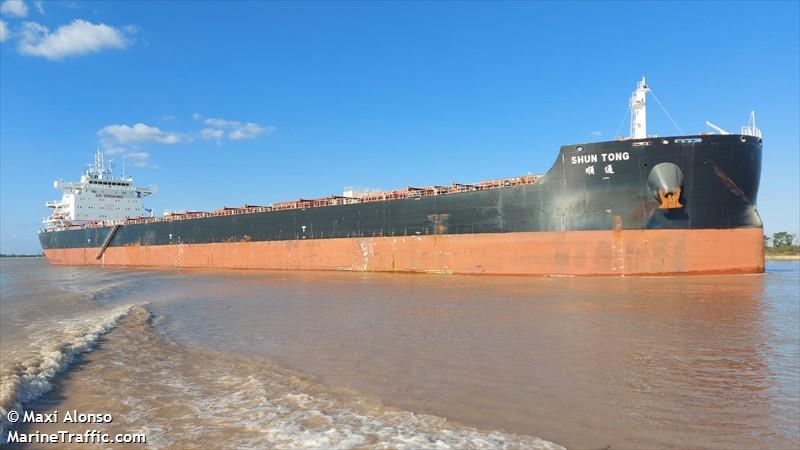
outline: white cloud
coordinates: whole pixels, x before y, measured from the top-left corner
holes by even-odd
[[[10,36],[10,32],[8,31],[7,24],[5,21],[0,20],[0,42],[4,41]]]
[[[196,139],[215,140],[218,145],[226,138],[232,140],[252,139],[260,135],[273,132],[276,128],[271,126],[264,127],[254,122],[243,122],[212,118],[206,119],[197,112],[192,116],[210,126],[204,127],[199,132],[195,131],[189,132],[167,131],[141,123],[137,123],[131,126],[123,124],[114,124],[108,125],[98,130],[97,134],[105,153],[110,156],[114,155],[128,159],[133,167],[156,167],[149,163],[149,153],[140,148],[144,144],[174,144],[191,142]],[[164,119],[170,119],[175,117],[163,115]]]
[[[123,32],[116,28],[105,24],[96,24],[80,19],[75,19],[68,25],[61,26],[51,33],[48,28],[35,22],[26,22],[23,27],[18,48],[21,53],[43,57],[53,60],[114,48],[121,49],[126,47],[129,43]]]
[[[0,6],[0,13],[6,14],[17,17],[23,17],[27,16],[28,12],[28,8],[26,4],[21,0],[4,0]]]
[[[129,166],[141,168],[150,167],[156,167],[149,164],[149,153],[142,151],[131,151],[124,147],[115,146],[117,147],[105,147],[103,150],[106,156],[116,156],[123,159],[123,166]]]
[[[98,135],[107,143],[110,141],[122,144],[134,144],[147,142],[165,144],[175,144],[189,140],[189,138],[179,133],[163,131],[156,127],[152,127],[142,123],[138,123],[132,126],[125,125],[109,125],[98,131]]]
[[[35,0],[33,3],[37,10],[38,10],[39,14],[44,15],[45,13],[45,11],[43,5],[43,1],[37,0]]]
[[[602,136],[603,133],[600,131],[593,131],[592,130],[591,135],[597,137]]]
[[[238,127],[237,127],[228,133],[228,137],[233,140],[252,139],[263,133],[270,133],[274,131],[274,127],[269,127],[265,128],[253,122],[250,122]]]
[[[221,140],[224,135],[224,131],[223,130],[208,128],[204,128],[201,132],[201,137],[207,140],[212,139],[216,139],[217,144],[221,144]]]
[[[124,155],[124,158],[128,161],[130,161],[126,163],[134,167],[140,168],[149,167],[149,152],[129,152]]]
[[[204,122],[208,125],[220,128],[228,128],[238,126],[242,124],[237,121],[230,121],[222,119],[216,118],[208,118]]]
[[[243,123],[239,121],[229,120],[218,118],[208,118],[204,120],[205,124],[215,128],[213,131],[215,132],[214,136],[219,140],[218,134],[222,133],[223,130],[228,130],[227,135],[229,139],[234,140],[252,139],[262,134],[268,134],[275,131],[275,127],[270,126],[264,127],[254,122]],[[195,119],[201,119],[202,115],[195,113]],[[209,134],[212,130],[207,128],[208,132]]]

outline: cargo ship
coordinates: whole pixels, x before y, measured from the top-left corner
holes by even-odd
[[[543,176],[530,175],[473,183],[454,183],[444,186],[412,187],[387,191],[349,190],[340,195],[262,205],[227,207],[211,212],[189,211],[166,213],[160,217],[142,214],[143,199],[155,192],[155,188],[136,186],[130,177],[115,177],[100,153],[78,182],[54,182],[63,192],[62,200],[46,203],[53,210],[38,235],[48,261],[55,264],[158,267],[377,271],[456,274],[571,275],[654,275],[764,272],[763,227],[756,206],[761,167],[762,139],[754,114],[738,135],[709,124],[719,132],[663,137],[647,134],[646,100],[649,89],[643,77],[630,98],[631,136],[612,141],[563,145],[551,167]]]

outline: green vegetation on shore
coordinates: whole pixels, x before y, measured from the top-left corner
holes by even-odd
[[[795,235],[785,232],[776,232],[771,237],[764,235],[765,256],[770,259],[771,257],[779,259],[786,258],[800,258],[800,246],[795,241]]]

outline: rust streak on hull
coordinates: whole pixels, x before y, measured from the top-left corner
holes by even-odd
[[[738,229],[688,230],[633,230],[511,233],[303,240],[109,247],[99,261],[94,259],[98,249],[73,248],[69,249],[47,249],[45,253],[49,261],[54,264],[210,268],[376,271],[473,274],[524,275],[631,275],[709,273],[760,273],[764,271],[764,258],[761,227]]]

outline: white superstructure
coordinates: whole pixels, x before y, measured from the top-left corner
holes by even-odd
[[[103,222],[110,223],[141,216],[143,198],[154,193],[156,188],[135,186],[131,177],[113,178],[113,164],[108,167],[105,165],[102,151],[98,150],[95,156],[94,164],[88,167],[78,182],[55,181],[53,186],[63,192],[61,200],[47,202],[46,206],[53,209],[51,215],[43,220],[44,229],[63,228],[75,225]]]

